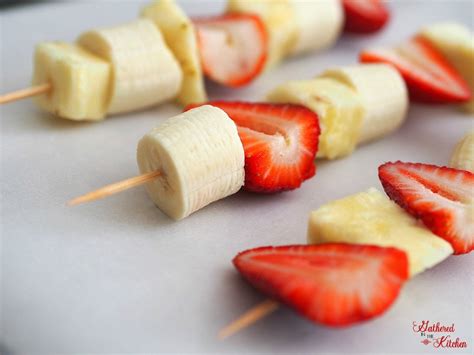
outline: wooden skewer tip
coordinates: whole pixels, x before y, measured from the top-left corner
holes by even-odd
[[[219,331],[218,336],[218,340],[223,340],[245,328],[253,324],[278,309],[280,303],[270,299],[268,299],[255,306],[243,314],[237,319]]]
[[[34,86],[24,89],[16,91],[0,96],[0,104],[4,104],[31,97],[43,94],[49,92],[52,88],[52,84],[48,83],[38,85]]]
[[[73,199],[67,202],[67,206],[72,206],[101,199],[106,197],[131,188],[144,184],[157,178],[161,175],[161,171],[154,171],[147,173],[111,184],[103,187],[99,189]]]

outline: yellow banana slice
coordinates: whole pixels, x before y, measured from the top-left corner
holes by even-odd
[[[237,132],[237,127],[224,111],[215,107],[206,105],[191,110],[169,119],[143,137],[138,144],[137,155],[138,165],[141,173],[146,173],[154,171],[161,171],[161,176],[146,185],[147,190],[152,200],[164,213],[177,220],[184,218],[192,213],[213,202],[237,192],[244,185],[244,150]]]
[[[193,103],[201,103],[207,101],[203,75],[201,67],[199,52],[194,25],[184,12],[174,0],[158,0],[153,2],[142,10],[141,16],[152,20],[161,31],[167,44],[174,54],[180,64],[183,74],[183,79],[178,98],[180,104],[185,105]]]
[[[113,70],[113,82],[109,113],[121,113],[149,107],[176,97],[181,86],[182,75],[181,70],[173,55],[166,45],[160,32],[150,20],[142,19],[130,23],[115,27],[90,31],[80,36],[78,43],[84,48],[102,58],[111,62]]]

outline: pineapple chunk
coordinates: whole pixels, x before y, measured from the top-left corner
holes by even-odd
[[[178,101],[183,105],[187,105],[193,103],[201,103],[207,101],[207,95],[205,90],[204,81],[200,60],[199,51],[194,26],[191,21],[174,0],[157,0],[145,7],[142,11],[141,16],[149,19],[155,23],[162,33],[167,44],[179,62],[183,73],[183,80],[178,98]]]
[[[41,108],[64,118],[75,120],[99,120],[105,118],[110,94],[111,78],[111,68],[109,63],[75,45],[61,42],[46,42],[40,44],[36,47],[34,64],[33,85],[42,84],[48,82],[52,84],[53,89],[50,93],[38,96],[35,100]]]
[[[468,28],[456,23],[439,23],[422,29],[420,35],[432,43],[437,49],[441,51],[448,60],[466,81],[471,91],[474,92],[474,35]],[[468,103],[461,105],[464,110],[472,114],[474,113],[474,96]]]
[[[296,24],[296,20],[293,6],[290,0],[228,0],[227,12],[240,13],[247,13],[259,15],[266,27],[269,38],[269,45],[268,56],[266,66],[267,69],[276,65],[285,57],[296,44],[298,36],[298,32]]]
[[[321,135],[319,141],[319,146],[317,157],[322,157],[332,159],[350,154],[354,149],[357,143],[364,113],[362,104],[357,94],[351,89],[335,80],[318,78],[310,80],[300,81],[291,81],[281,85],[268,94],[267,99],[271,102],[300,104],[305,106],[312,110],[318,114],[321,128]]]
[[[410,275],[413,276],[437,264],[453,253],[453,249],[449,243],[433,234],[426,228],[418,223],[416,219],[411,216],[375,188],[371,188],[367,191],[329,203],[312,212],[310,216],[308,228],[308,243],[317,244],[331,242],[341,242],[395,247],[406,252],[409,260]]]

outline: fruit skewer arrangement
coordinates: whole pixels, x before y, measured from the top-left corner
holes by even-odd
[[[305,82],[291,82],[278,88],[268,96],[273,103],[253,103],[212,101],[203,106],[190,105],[187,112],[170,119],[147,134],[139,143],[137,157],[141,175],[128,181],[115,184],[72,200],[70,205],[94,200],[142,183],[147,183],[146,187],[152,199],[159,208],[174,219],[181,219],[210,203],[236,192],[243,186],[246,190],[262,193],[273,193],[298,188],[302,182],[314,176],[316,171],[315,156],[332,158],[350,154],[358,143],[380,138],[396,129],[403,122],[408,105],[406,88],[398,72],[387,64],[363,64],[358,66],[337,68],[324,73],[318,78]],[[382,82],[384,91],[379,87]]]
[[[183,105],[205,102],[207,98],[204,86],[203,72],[211,79],[221,84],[233,87],[247,84],[258,76],[265,67],[273,66],[286,57],[326,48],[334,43],[342,30],[344,18],[342,5],[339,0],[289,1],[229,1],[227,14],[221,16],[191,20],[173,0],[158,0],[145,7],[139,20],[109,28],[92,30],[81,35],[75,44],[60,42],[42,42],[36,47],[32,88],[1,97],[0,104],[37,94],[37,102],[41,108],[63,118],[75,120],[101,120],[108,114],[118,114],[146,108],[174,99]]]
[[[189,189],[182,189],[183,181],[179,175],[187,176],[190,191],[201,191],[200,186],[212,187],[211,181],[221,181],[207,169],[213,147],[202,151],[202,158],[191,161],[180,172],[169,175],[165,170],[179,161],[185,162],[190,159],[181,155],[166,155],[169,163],[161,166],[159,152],[162,148],[150,149],[145,155],[144,142],[139,145],[139,164],[142,175],[104,188],[72,200],[71,205],[94,200],[128,188],[147,183],[147,188],[156,205],[173,218],[180,219],[208,204],[239,190],[242,185],[249,191],[271,193],[298,188],[304,180],[314,176],[316,168],[312,161],[314,157],[333,159],[350,154],[359,143],[363,143],[382,137],[398,128],[404,121],[408,106],[407,88],[398,71],[388,64],[364,64],[356,66],[331,69],[314,79],[305,81],[295,81],[282,84],[267,95],[268,102],[301,106],[272,106],[268,104],[253,104],[222,102],[211,102],[207,103],[223,110],[237,125],[245,159],[245,172],[243,181],[226,192],[219,187],[211,188],[212,193],[207,194],[198,204],[191,203],[189,209],[184,201]],[[407,80],[408,91],[427,96],[432,92],[432,86],[420,85],[420,82]],[[179,212],[171,211],[167,206],[170,199],[166,192],[169,184],[175,180],[177,185],[170,191],[178,191],[179,203],[172,202]],[[176,144],[184,145],[202,139],[189,133],[189,137],[176,133]],[[206,143],[222,141],[216,131],[211,133],[212,124],[207,127],[202,123],[199,127],[208,136],[216,136]],[[464,82],[447,63],[439,69],[456,76],[458,84]],[[195,179],[198,183],[191,183],[194,174],[186,174],[186,168],[201,176],[209,175],[209,179]],[[179,115],[168,134],[181,130],[179,122],[184,119]],[[220,171],[216,164],[216,176],[231,176],[231,171],[223,167]],[[147,138],[142,141],[160,145],[159,140],[165,140],[163,133],[159,138]],[[193,154],[195,148],[187,148],[188,154]],[[469,88],[463,99],[470,98]],[[193,165],[200,165],[202,170],[192,168]],[[306,121],[297,119],[304,116]]]
[[[277,309],[280,303],[287,305],[315,323],[336,327],[346,326],[378,316],[387,310],[397,297],[405,281],[445,260],[448,256],[469,253],[474,249],[474,174],[468,171],[425,164],[394,162],[379,166],[379,178],[390,200],[373,187],[367,191],[326,204],[310,214],[308,228],[308,245],[298,245],[256,248],[239,253],[233,260],[234,265],[247,281],[270,298],[252,309],[219,332],[219,338],[228,337]]]
[[[215,201],[237,192],[241,188],[260,193],[272,193],[294,189],[316,174],[315,157],[333,159],[348,155],[360,144],[383,137],[398,128],[405,119],[408,106],[408,91],[414,101],[441,103],[472,103],[469,74],[465,64],[470,53],[445,45],[446,28],[433,27],[396,49],[369,50],[361,53],[361,61],[389,64],[365,64],[328,70],[315,79],[284,83],[268,93],[265,103],[211,101],[207,103],[201,71],[216,82],[233,87],[247,84],[264,69],[273,66],[285,57],[329,46],[336,40],[343,22],[340,1],[270,2],[229,0],[230,15],[190,21],[172,0],[160,0],[144,8],[141,19],[122,26],[86,32],[73,44],[51,42],[37,46],[34,84],[38,84],[29,94],[46,94],[37,99],[44,109],[70,119],[102,119],[107,114],[121,113],[143,108],[176,98],[184,105],[191,104],[184,113],[169,119],[145,135],[138,144],[137,159],[141,175],[72,200],[70,205],[93,200],[144,183],[151,198],[164,213],[178,220]],[[316,323],[339,327],[370,319],[383,313],[393,304],[406,280],[439,263],[450,255],[469,253],[474,246],[474,175],[472,171],[472,138],[470,134],[457,146],[450,164],[461,170],[424,164],[388,163],[379,167],[379,177],[390,200],[374,189],[322,206],[311,214],[308,229],[308,245],[256,248],[239,253],[234,259],[235,268],[255,287],[271,298],[234,323],[222,330],[221,337],[226,337],[286,304]],[[355,32],[372,32],[383,26],[388,17],[377,1],[371,1],[378,15],[377,21],[364,21],[355,1],[342,1],[347,15],[345,28]],[[317,9],[321,22],[309,10]],[[223,64],[220,58],[223,54],[230,59]]]

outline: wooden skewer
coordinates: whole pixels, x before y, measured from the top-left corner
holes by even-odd
[[[34,96],[40,95],[48,92],[52,89],[52,85],[50,83],[42,84],[24,89],[13,92],[0,96],[0,104],[4,104],[15,101]]]
[[[246,312],[237,319],[222,329],[218,334],[218,338],[222,340],[228,337],[249,326],[273,312],[278,309],[280,303],[270,299],[268,299],[255,306]]]
[[[99,189],[73,199],[68,202],[67,205],[72,206],[79,204],[96,200],[101,199],[108,196],[131,188],[145,183],[151,181],[155,179],[161,175],[161,171],[154,171],[124,180],[105,186]]]

